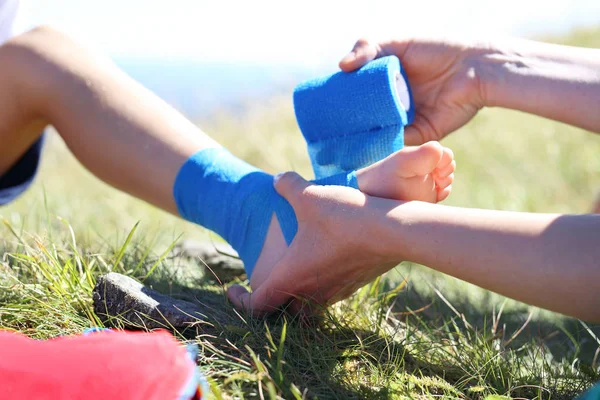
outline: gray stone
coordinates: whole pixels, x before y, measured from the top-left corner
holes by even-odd
[[[126,328],[153,329],[161,328],[170,329],[180,329],[194,327],[210,327],[213,322],[217,322],[224,317],[225,300],[222,294],[209,293],[209,305],[201,303],[196,304],[186,301],[178,300],[150,289],[137,281],[127,276],[112,272],[106,275],[98,277],[93,293],[94,312],[102,321],[111,325],[123,324]],[[206,316],[210,314],[210,319]]]
[[[186,257],[195,259],[201,265],[206,269],[206,277],[220,280],[223,284],[245,275],[245,271],[242,261],[237,258],[237,253],[230,246],[219,243],[218,245],[208,242],[200,242],[192,240],[183,240],[174,247],[173,251],[173,255],[177,257]]]

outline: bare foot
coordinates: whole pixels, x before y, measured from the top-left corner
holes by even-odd
[[[369,195],[406,201],[415,200],[435,203],[444,200],[450,194],[456,166],[453,154],[451,150],[442,146],[437,142],[429,142],[421,146],[405,148],[370,166],[356,172],[360,190]],[[285,241],[276,217],[273,217],[260,255],[253,271],[250,281],[250,286],[255,289],[266,280],[270,273],[271,269],[283,256],[288,247]]]
[[[415,200],[434,203],[442,201],[447,198],[450,193],[456,167],[453,154],[451,150],[442,146],[439,142],[432,141],[417,147],[407,147],[370,166],[357,171],[358,184],[361,191],[372,196],[406,201]]]

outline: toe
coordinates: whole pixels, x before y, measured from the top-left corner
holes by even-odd
[[[429,142],[420,146],[410,147],[406,147],[387,158],[393,158],[394,162],[394,168],[401,177],[407,178],[415,176],[422,176],[431,173],[439,164],[443,156],[443,147],[437,142]]]
[[[434,160],[439,164],[443,158],[445,149],[439,142],[435,141],[431,141],[419,146],[415,147],[415,151],[418,152],[418,157]]]
[[[451,174],[445,177],[435,177],[435,183],[438,190],[444,189],[452,184],[454,180],[454,176],[455,175]]]
[[[441,157],[437,166],[438,169],[442,169],[446,167],[451,164],[454,160],[454,155],[452,150],[446,147],[443,147],[442,153]]]
[[[452,186],[450,185],[445,188],[438,191],[437,194],[437,202],[439,202],[443,201],[450,195],[452,188]]]
[[[449,164],[442,168],[437,168],[435,172],[435,176],[441,178],[446,177],[454,173],[456,169],[456,163],[453,159]]]

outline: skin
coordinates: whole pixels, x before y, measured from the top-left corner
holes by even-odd
[[[285,304],[293,311],[301,309],[300,299],[310,299],[313,305],[328,305],[348,296],[360,287],[404,260],[419,263],[493,291],[540,307],[591,321],[600,321],[600,274],[599,259],[600,215],[539,214],[467,209],[377,198],[346,188],[313,186],[291,172],[276,180],[276,189],[295,207],[299,222],[299,231],[289,250],[261,285],[251,294],[239,286],[230,287],[229,296],[235,304],[258,314],[267,313]],[[502,107],[524,111],[581,127],[594,132],[600,131],[600,50],[582,49],[517,40],[494,43],[478,43],[425,39],[402,39],[376,43],[359,40],[350,54],[342,59],[339,67],[348,72],[377,57],[394,54],[400,57],[412,87],[417,113],[415,123],[405,131],[406,143],[417,144],[440,139],[466,123],[483,107]]]
[[[119,189],[177,215],[177,210],[173,197],[173,185],[179,169],[190,156],[202,149],[220,145],[164,102],[123,73],[107,58],[75,43],[64,35],[48,27],[40,27],[17,37],[0,46],[0,122],[0,176],[12,166],[40,136],[45,126],[53,125],[73,153],[84,166],[99,178]],[[356,173],[360,190],[374,195],[435,202],[444,200],[450,193],[455,165],[452,152],[434,141],[417,147],[406,148]],[[273,266],[286,253],[287,247],[276,218],[272,218],[265,242],[252,276],[251,285],[258,287],[269,274]]]
[[[374,198],[348,188],[310,186],[298,176],[288,174],[277,180],[277,189],[294,205],[299,221],[299,233],[289,249],[281,245],[273,251],[262,249],[266,261],[262,281],[256,282],[252,296],[239,287],[232,287],[229,293],[233,302],[257,312],[268,312],[291,299],[306,297],[325,305],[340,300],[402,260],[416,261],[498,292],[546,308],[587,319],[600,320],[595,293],[600,289],[597,262],[600,256],[596,241],[600,228],[598,216],[539,215],[478,210],[468,210]],[[0,79],[0,137],[2,142],[0,171],[5,171],[36,138],[40,128],[52,122],[80,161],[96,175],[115,186],[174,213],[171,190],[174,177],[187,156],[200,149],[218,144],[120,71],[107,60],[77,46],[58,33],[43,27],[20,37],[0,48],[3,73]],[[529,50],[531,42],[511,54],[498,48],[495,53],[482,52],[478,47],[425,43],[425,53],[441,50],[440,71],[430,71],[431,79],[415,80],[416,103],[424,108],[413,131],[407,133],[412,143],[441,137],[468,120],[481,99],[488,105],[521,109],[599,131],[597,116],[582,115],[580,109],[597,105],[597,52],[583,56],[580,52],[557,49],[547,54]],[[574,105],[557,109],[553,101],[536,100],[536,87],[550,97]],[[447,166],[440,165],[444,152],[442,148],[430,177],[435,183]],[[470,54],[459,67],[452,67],[451,52],[460,50]],[[568,68],[576,63],[564,59],[564,54],[575,54],[583,61],[579,69]],[[474,99],[469,107],[455,99]],[[513,66],[532,66],[524,73]],[[512,104],[507,87],[515,89]],[[497,62],[512,55],[517,60]],[[438,108],[443,117],[433,118]],[[418,71],[418,64],[406,70]],[[437,185],[432,189],[437,197]]]
[[[596,214],[600,214],[600,194],[596,196],[596,199],[593,205],[592,204],[592,208],[591,212]]]
[[[0,47],[0,61],[4,67],[0,79],[0,139],[3,145],[0,149],[0,175],[6,172],[39,137],[45,126],[52,124],[80,162],[99,178],[115,187],[177,215],[172,193],[173,183],[181,166],[194,152],[220,145],[163,101],[122,72],[106,57],[81,46],[51,28],[41,27],[13,39]],[[441,201],[449,195],[455,166],[452,152],[437,143],[429,143],[423,146],[407,148],[374,165],[357,172],[360,189],[375,194],[404,195],[412,192],[411,198],[427,201]]]
[[[347,297],[359,288],[404,260],[422,264],[506,296],[544,308],[592,321],[600,321],[600,309],[597,295],[600,290],[600,245],[600,215],[568,215],[524,213],[458,208],[413,201],[408,202],[372,197],[352,189],[340,187],[323,187],[310,184],[295,173],[286,173],[277,180],[276,188],[295,208],[299,222],[299,232],[286,255],[272,270],[267,280],[251,294],[240,287],[230,288],[230,296],[237,306],[247,308],[258,314],[270,312],[291,301],[290,309],[297,312],[301,304],[300,299],[310,299],[312,306],[327,305]]]
[[[417,114],[414,124],[405,129],[405,142],[411,145],[421,144],[431,140],[439,140],[470,121],[482,107],[500,107],[518,110],[538,115],[600,133],[600,114],[596,112],[600,106],[600,49],[587,49],[512,39],[495,42],[477,42],[411,38],[372,43],[364,39],[358,41],[351,52],[340,61],[340,68],[348,72],[360,67],[372,59],[393,54],[401,59],[413,91]]]

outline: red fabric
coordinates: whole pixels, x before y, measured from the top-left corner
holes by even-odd
[[[168,332],[139,333],[111,331],[94,333],[87,336],[62,337],[45,341],[37,341],[12,332],[0,332],[0,398],[7,399],[63,400],[68,399],[104,400],[109,399],[148,400],[175,400],[193,372],[195,365],[186,355],[186,350]]]

